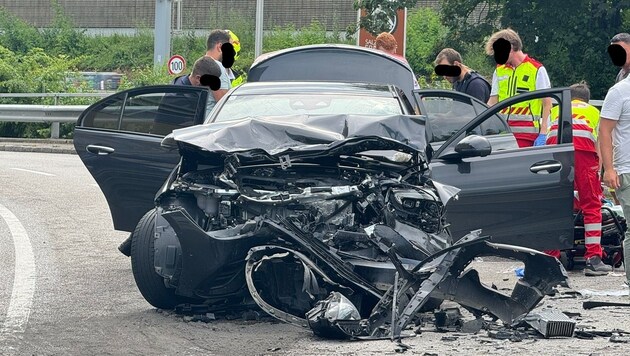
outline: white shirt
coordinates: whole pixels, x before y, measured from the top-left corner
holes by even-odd
[[[614,120],[618,122],[613,130],[613,165],[618,174],[630,173],[630,75],[613,86],[608,92],[605,98],[600,115],[602,119]]]

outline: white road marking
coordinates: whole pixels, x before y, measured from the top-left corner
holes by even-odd
[[[28,172],[32,173],[37,174],[48,176],[56,176],[53,174],[37,171],[32,170],[17,168],[12,168],[10,169],[21,171]]]
[[[22,333],[25,329],[30,315],[35,287],[36,275],[35,260],[32,247],[27,232],[16,216],[9,210],[0,203],[0,216],[7,224],[12,238],[15,254],[15,266],[12,292],[10,302],[4,322],[0,331],[0,335],[7,333]]]

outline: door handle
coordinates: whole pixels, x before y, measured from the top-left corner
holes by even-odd
[[[114,148],[109,147],[105,146],[93,145],[86,145],[86,150],[91,153],[99,155],[108,155],[114,152]]]
[[[534,164],[530,167],[530,171],[533,173],[542,174],[547,174],[554,173],[562,169],[562,165],[561,163],[557,161],[553,161],[549,160],[550,161],[546,161],[538,162]]]

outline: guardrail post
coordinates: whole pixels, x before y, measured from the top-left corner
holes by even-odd
[[[59,137],[60,127],[60,123],[58,122],[53,122],[51,123],[50,132],[50,138],[53,139],[58,139]],[[55,95],[54,98],[54,104],[55,106],[58,105],[58,99],[59,99],[58,95]]]
[[[60,128],[60,123],[58,122],[52,122],[51,125],[50,138],[53,139],[57,139],[59,138]]]

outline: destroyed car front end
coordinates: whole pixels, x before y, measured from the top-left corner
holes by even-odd
[[[227,124],[211,124],[177,131],[167,139],[177,143],[183,159],[156,198],[156,209],[146,214],[136,228],[132,242],[132,265],[137,284],[144,297],[155,307],[171,308],[180,303],[200,304],[215,312],[253,308],[259,308],[280,320],[311,329],[318,335],[340,338],[397,337],[414,321],[418,312],[435,308],[444,300],[453,300],[475,313],[492,315],[508,324],[515,324],[558,285],[567,283],[566,273],[557,260],[534,250],[492,243],[477,230],[453,244],[445,217],[447,201],[456,197],[457,188],[442,185],[429,179],[423,118],[414,116],[363,117],[347,115],[245,119]],[[510,296],[482,285],[475,270],[467,268],[474,257],[492,255],[520,260],[525,263],[525,275],[515,286]]]

